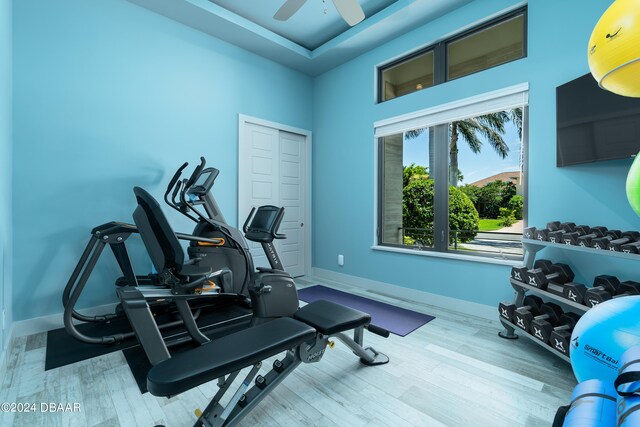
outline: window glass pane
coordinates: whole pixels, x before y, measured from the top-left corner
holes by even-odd
[[[434,78],[434,51],[430,51],[383,70],[382,74],[381,101],[384,101],[408,94],[425,88],[433,86]]]
[[[434,181],[429,177],[430,161],[433,157],[430,153],[430,133],[428,127],[381,138],[383,160],[381,164],[382,187],[381,192],[381,213],[382,217],[380,234],[381,244],[403,245],[418,249],[433,247],[434,191]]]
[[[449,221],[450,249],[465,251],[469,253],[494,255],[511,258],[523,255],[521,241],[523,226],[523,177],[522,108],[518,108],[469,118],[450,123],[449,128]]]
[[[494,25],[447,44],[447,79],[450,80],[524,57],[524,15],[519,15]]]

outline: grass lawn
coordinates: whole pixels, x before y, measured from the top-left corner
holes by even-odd
[[[480,219],[479,224],[479,231],[492,231],[497,230],[504,227],[498,225],[499,219]]]

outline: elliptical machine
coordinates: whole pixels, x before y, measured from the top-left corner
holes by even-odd
[[[225,291],[248,296],[248,287],[254,267],[248,244],[240,231],[227,223],[211,191],[216,179],[219,174],[219,170],[213,167],[206,167],[206,158],[200,157],[201,161],[189,178],[180,180],[181,173],[189,165],[185,162],[175,173],[168,186],[164,196],[165,203],[196,223],[193,235],[211,239],[222,239],[222,244],[213,245],[203,241],[191,241],[187,251],[190,259],[199,259],[214,270],[226,268],[233,272],[233,283],[232,288]],[[204,206],[204,213],[200,210],[199,206]]]
[[[202,157],[202,162],[194,171],[189,179],[179,180],[188,163],[182,165],[169,182],[164,197],[168,204],[197,223],[193,234],[175,233],[178,239],[190,241],[188,253],[191,264],[197,264],[219,274],[215,276],[216,292],[200,291],[190,298],[191,308],[195,308],[193,318],[198,319],[201,308],[224,301],[246,307],[250,304],[248,286],[253,265],[247,243],[240,231],[227,225],[210,190],[219,172],[214,168],[205,168],[206,161]],[[109,222],[96,227],[91,232],[91,238],[64,289],[62,297],[65,328],[72,337],[89,344],[114,344],[135,336],[134,331],[98,336],[90,336],[79,330],[75,321],[99,324],[106,324],[123,317],[122,305],[118,304],[114,312],[89,315],[76,311],[76,306],[105,247],[109,246],[123,275],[116,280],[116,291],[123,289],[139,289],[146,295],[152,312],[169,314],[169,321],[158,326],[162,330],[183,325],[192,328],[184,322],[184,310],[165,298],[167,290],[176,288],[175,281],[161,272],[138,276],[134,271],[126,245],[127,240],[133,235],[140,234],[137,225],[120,222]],[[203,205],[210,218],[205,217],[196,207],[199,203]],[[191,337],[198,334],[190,332]]]

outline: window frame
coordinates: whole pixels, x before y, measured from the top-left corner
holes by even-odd
[[[449,169],[448,128],[450,121],[519,107],[523,108],[522,148],[523,198],[523,228],[528,225],[528,198],[529,116],[528,84],[522,84],[405,115],[380,121],[374,123],[375,157],[375,186],[374,241],[373,248],[413,254],[444,256],[466,259],[470,258],[511,262],[522,261],[523,257],[503,255],[499,257],[494,253],[471,253],[458,249],[451,249],[449,243]],[[408,247],[403,244],[385,243],[383,238],[384,226],[383,221],[385,176],[384,171],[384,137],[420,127],[429,128],[430,138],[433,130],[434,156],[433,162],[434,192],[434,238],[433,247],[417,248]],[[491,103],[501,97],[520,96],[522,93],[522,104],[513,104],[505,103],[503,109],[487,108]],[[438,116],[443,112],[450,117]],[[462,111],[460,117],[455,116]]]
[[[415,92],[411,92],[405,95],[398,96],[387,100],[383,100],[384,88],[384,82],[383,73],[389,69],[411,60],[430,51],[434,51],[434,68],[433,87],[444,83],[462,78],[497,67],[519,60],[527,58],[528,54],[528,6],[526,5],[489,20],[456,34],[422,48],[420,48],[390,62],[377,66],[377,94],[376,98],[378,104],[397,99]],[[495,25],[509,20],[520,15],[523,15],[523,53],[522,57],[473,72],[469,74],[451,79],[448,78],[448,59],[447,48],[449,44],[469,36],[487,29]]]

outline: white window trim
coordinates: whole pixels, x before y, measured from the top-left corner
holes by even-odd
[[[401,133],[413,129],[429,127],[462,119],[472,116],[507,110],[521,106],[528,103],[528,82],[460,100],[459,100],[410,113],[374,122],[375,138]]]
[[[377,242],[378,235],[379,211],[378,199],[379,193],[379,163],[378,150],[379,138],[419,128],[429,127],[463,119],[468,117],[516,108],[528,104],[529,83],[523,83],[498,90],[406,114],[374,122],[374,164],[373,207],[374,213],[372,250],[400,253],[415,255],[506,265],[520,265],[522,261],[509,260],[498,257],[466,255],[457,253],[421,250],[381,245]]]
[[[389,246],[373,245],[370,249],[378,251],[398,253],[439,258],[477,262],[493,264],[511,266],[521,265],[523,261],[521,260],[514,260],[488,256],[474,255],[468,255],[456,253],[432,251],[424,250],[424,251],[413,249],[399,247]]]

